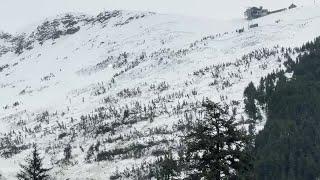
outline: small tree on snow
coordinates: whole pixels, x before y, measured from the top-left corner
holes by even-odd
[[[27,165],[23,165],[21,164],[20,166],[22,170],[17,174],[17,178],[20,180],[45,180],[49,179],[49,175],[47,174],[50,169],[47,169],[43,168],[43,162],[42,164],[43,159],[41,158],[40,157],[37,146],[35,145],[34,144],[32,154],[30,157],[26,158],[26,161]]]
[[[68,144],[64,149],[64,151],[65,161],[69,162],[72,157],[72,148],[70,144]]]

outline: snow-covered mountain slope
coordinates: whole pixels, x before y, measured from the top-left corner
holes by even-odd
[[[276,70],[284,69],[283,60],[287,51],[282,48],[296,47],[319,36],[320,18],[319,7],[301,7],[261,18],[252,22],[242,21],[213,21],[209,19],[203,19],[165,15],[146,12],[136,12],[120,11],[104,12],[95,17],[84,15],[69,14],[50,19],[18,36],[0,33],[0,172],[5,178],[12,179],[18,170],[18,165],[29,152],[32,143],[37,143],[42,151],[48,167],[53,167],[51,175],[60,179],[107,179],[113,172],[151,161],[164,150],[177,148],[179,140],[179,129],[177,125],[180,119],[184,119],[185,112],[191,112],[199,107],[202,99],[207,97],[219,102],[223,101],[238,108],[239,113],[243,112],[243,91],[250,81],[259,82],[260,78]],[[72,148],[72,160],[68,163],[63,162],[64,150],[69,144]],[[248,24],[259,23],[258,28],[248,28]],[[235,31],[241,28],[245,29],[242,34]],[[293,50],[290,55],[295,56]]]

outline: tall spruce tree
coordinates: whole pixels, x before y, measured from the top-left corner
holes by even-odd
[[[244,93],[245,100],[244,98],[245,107],[245,111],[251,119],[256,120],[257,118],[257,108],[255,104],[255,98],[257,95],[257,91],[253,83],[251,82],[245,90]]]
[[[235,120],[235,112],[230,115],[227,105],[223,107],[207,99],[203,104],[204,110],[204,114],[203,118],[197,120],[186,136],[184,140],[187,147],[186,156],[189,166],[189,174],[192,179],[197,179],[204,178],[210,180],[232,179],[237,176],[237,172],[242,171],[242,172],[246,171],[249,165],[250,158],[249,154],[244,151],[250,141],[250,139],[245,130],[240,130]]]
[[[64,158],[65,162],[69,162],[72,157],[72,148],[70,144],[68,144],[64,149]]]
[[[17,178],[20,180],[45,180],[49,179],[49,175],[47,174],[50,169],[43,168],[43,162],[42,164],[43,159],[39,157],[41,156],[40,155],[38,151],[37,145],[34,145],[32,155],[26,159],[26,161],[27,165],[23,165],[21,164],[20,166],[22,170],[17,174]]]

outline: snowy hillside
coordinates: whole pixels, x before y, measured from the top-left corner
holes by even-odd
[[[237,108],[239,112],[243,113],[243,91],[250,81],[259,82],[260,78],[276,70],[285,69],[283,62],[287,47],[294,48],[320,35],[320,7],[301,7],[255,20],[249,24],[259,23],[259,27],[249,29],[247,20],[227,21],[217,21],[144,12],[120,11],[104,12],[94,17],[81,14],[68,14],[49,19],[18,36],[0,32],[0,172],[6,179],[14,179],[20,164],[30,151],[32,143],[37,142],[44,156],[47,167],[53,167],[51,175],[60,179],[106,179],[115,172],[150,162],[163,151],[177,148],[179,141],[179,120],[184,119],[186,112],[191,112],[199,107],[202,100],[208,97],[218,102],[223,101]],[[72,149],[72,161],[67,164],[63,162],[64,150],[70,144]],[[245,28],[243,33],[238,34],[235,30]],[[294,50],[289,53],[295,57]]]

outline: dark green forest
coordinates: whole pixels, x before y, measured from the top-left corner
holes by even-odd
[[[254,179],[261,180],[315,180],[320,178],[320,38],[316,38],[313,42],[309,42],[298,49],[300,53],[295,63],[290,57],[286,60],[287,72],[282,71],[270,74],[266,77],[261,79],[260,84],[256,87],[250,82],[244,93],[246,111],[249,117],[254,120],[258,120],[260,114],[258,104],[265,109],[267,117],[265,128],[256,135],[254,152],[255,156],[254,165]],[[289,73],[294,73],[290,79],[285,75]]]

